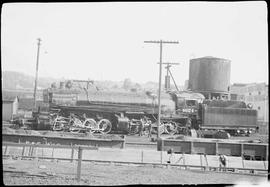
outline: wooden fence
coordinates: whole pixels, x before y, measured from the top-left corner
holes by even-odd
[[[182,169],[199,169],[203,171],[217,171],[249,174],[258,175],[264,175],[268,172],[266,163],[262,161],[264,165],[264,169],[260,168],[246,168],[242,159],[243,167],[236,167],[232,165],[225,168],[220,168],[217,164],[212,165],[209,159],[211,157],[203,154],[197,155],[192,156],[198,156],[200,161],[194,165],[189,162],[190,160],[194,161],[194,158],[189,158],[190,155],[181,154],[179,158],[172,160],[173,155],[164,154],[167,152],[161,151],[156,151],[156,153],[160,155],[155,155],[157,159],[155,160],[151,160],[152,155],[151,155],[145,150],[136,150],[136,154],[130,150],[120,150],[125,151],[129,154],[123,156],[128,158],[128,155],[133,155],[135,159],[115,159],[113,158],[118,157],[119,149],[108,149],[111,155],[105,154],[109,152],[104,151],[102,152],[99,147],[80,146],[56,145],[36,144],[32,144],[3,142],[2,147],[3,151],[3,157],[14,157],[24,158],[43,159],[56,160],[77,161],[77,180],[80,181],[81,177],[81,172],[82,162],[103,162],[123,164],[149,165],[153,166],[168,167],[173,167]],[[57,157],[54,153],[56,149],[71,149],[71,155],[67,157]],[[21,149],[17,154],[9,153],[8,148],[11,147],[15,147]],[[43,149],[53,149],[49,156],[43,153]],[[85,156],[89,155],[87,151],[90,151],[90,154],[96,154],[97,157],[89,159]],[[42,149],[42,155],[35,154],[35,149]],[[101,159],[98,159],[101,155],[105,156]],[[116,154],[115,157],[112,153]],[[76,150],[77,156],[74,150]]]

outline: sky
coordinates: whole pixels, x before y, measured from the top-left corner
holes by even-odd
[[[1,63],[2,71],[18,71],[35,76],[37,53],[37,38],[41,38],[39,62],[39,76],[56,78],[122,81],[126,78],[130,78],[132,82],[145,83],[149,81],[158,82],[159,70],[160,49],[158,44],[143,43],[145,41],[152,40],[179,41],[179,44],[163,44],[162,62],[181,63],[170,68],[177,84],[184,85],[184,81],[189,78],[189,59],[207,56],[222,58],[231,60],[231,83],[241,83],[268,82],[268,39],[267,16],[267,4],[262,1],[249,1],[247,2],[141,2],[130,2],[76,3],[7,3],[2,5],[1,26]],[[163,82],[166,71],[163,67]]]

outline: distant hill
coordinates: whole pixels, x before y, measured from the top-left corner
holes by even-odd
[[[20,72],[10,71],[3,71],[2,74],[2,89],[33,89],[34,87],[35,77]],[[52,82],[58,82],[59,80],[53,78],[39,77],[38,82],[38,87],[41,88],[46,88],[50,86]]]
[[[30,75],[25,74],[20,72],[10,71],[3,71],[2,74],[2,89],[9,90],[28,90],[32,92],[34,88],[34,85],[35,77]],[[94,84],[98,89],[103,90],[119,91],[124,89],[124,84],[125,80],[121,81],[116,81],[104,80],[102,81],[94,80]],[[158,90],[158,83],[149,81],[149,82],[138,84],[140,83],[132,82],[131,80],[127,81],[126,82],[130,85],[126,85],[131,88],[135,88],[139,90],[149,90],[154,91]],[[49,77],[39,77],[38,82],[38,90],[41,90],[50,87],[53,82],[56,82],[57,87],[59,87],[59,82],[64,80],[62,79],[57,79]],[[179,89],[182,90],[184,86],[179,86]],[[171,88],[175,90],[174,85],[171,85]],[[164,89],[164,85],[162,85],[162,89]]]

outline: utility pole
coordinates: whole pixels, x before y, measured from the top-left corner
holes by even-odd
[[[160,60],[159,65],[160,63],[159,70],[159,84],[158,101],[158,113],[157,130],[157,139],[159,138],[160,134],[160,128],[159,130],[160,125],[160,121],[161,107],[160,99],[161,95],[161,85],[162,69],[162,47],[163,45],[161,44],[179,44],[179,42],[177,41],[166,41],[161,40],[157,41],[144,41],[144,43],[153,43],[160,44]]]
[[[269,96],[265,95],[264,100],[264,105],[265,103],[264,108],[264,122],[266,122],[268,121],[267,116],[268,116],[267,113],[267,97]],[[265,94],[266,94],[266,93],[265,92]],[[264,124],[265,124],[266,123],[264,123]]]
[[[164,64],[168,65],[164,68],[167,69],[167,75],[165,76],[169,77],[169,73],[171,78],[172,77],[174,84],[178,92],[179,92],[178,86],[177,85],[172,74],[170,70],[170,67],[173,65],[179,65],[179,63],[175,63],[165,62],[167,63],[161,63]]]
[[[40,41],[41,43],[41,39],[40,38],[36,39],[38,40],[37,46],[38,44],[37,55],[36,70],[35,80],[34,93],[34,109],[36,109],[36,95],[37,87],[38,73],[39,58],[40,45],[41,45]]]

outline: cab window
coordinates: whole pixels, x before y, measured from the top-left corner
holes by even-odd
[[[185,99],[183,98],[178,98],[178,107],[184,107],[185,105]]]
[[[186,100],[186,105],[189,106],[196,106],[196,100]]]

